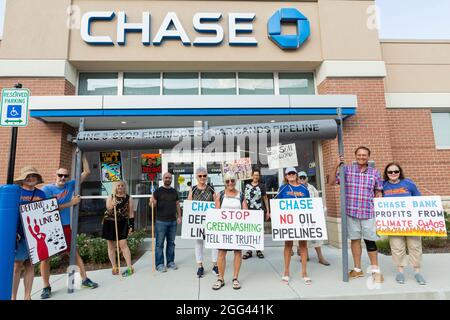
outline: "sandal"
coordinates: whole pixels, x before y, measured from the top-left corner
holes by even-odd
[[[252,251],[247,251],[243,256],[242,258],[245,260],[246,259],[251,258],[253,254]]]
[[[283,282],[285,282],[287,285],[289,282],[289,276],[282,276],[282,278],[281,278]]]
[[[119,268],[118,267],[114,267],[113,269],[112,267],[112,275],[118,275],[119,273]]]
[[[305,285],[311,285],[312,283],[312,282],[311,278],[307,277],[303,277],[303,282],[304,280]]]
[[[236,278],[232,280],[233,282],[233,289],[237,290],[241,288],[241,286],[237,278]]]
[[[256,256],[257,254],[258,258],[262,258],[260,259],[264,258],[264,254],[260,251],[258,251],[260,250],[256,251]]]
[[[225,285],[224,280],[220,279],[219,280],[218,278],[212,287],[213,290],[218,290],[220,289]]]

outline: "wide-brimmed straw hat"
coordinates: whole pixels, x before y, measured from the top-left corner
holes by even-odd
[[[21,169],[21,173],[20,176],[14,179],[14,181],[15,183],[24,181],[28,175],[34,174],[38,176],[38,184],[40,184],[44,182],[42,177],[35,167],[31,166],[25,166]]]

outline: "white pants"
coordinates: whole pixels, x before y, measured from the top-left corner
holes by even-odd
[[[204,242],[204,240],[202,239],[196,239],[195,242],[195,254],[197,263],[203,263]],[[216,262],[217,264],[218,256],[218,249],[211,249],[212,262],[215,264]]]

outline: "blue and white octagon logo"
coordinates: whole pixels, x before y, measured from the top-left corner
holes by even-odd
[[[280,9],[272,15],[268,22],[268,35],[271,40],[277,44],[280,48],[285,49],[298,49],[308,38],[310,34],[310,25],[309,21],[301,12],[294,8],[283,8]],[[282,22],[296,22],[297,28],[297,35],[282,35],[281,32]]]

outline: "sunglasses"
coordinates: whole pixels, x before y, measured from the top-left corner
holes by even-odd
[[[287,175],[294,175],[298,173],[295,172],[288,172]]]
[[[300,176],[299,179],[304,180],[308,177],[302,176]]]
[[[58,174],[56,175],[60,178],[64,178],[62,177],[67,178],[70,176],[67,174]]]
[[[207,177],[206,173],[205,175],[196,175],[200,178],[206,178]]]
[[[230,179],[232,180],[225,180],[225,182],[226,184],[231,183],[235,183],[235,179]]]
[[[390,171],[387,171],[388,174],[398,174],[401,172],[398,170],[394,170]]]

